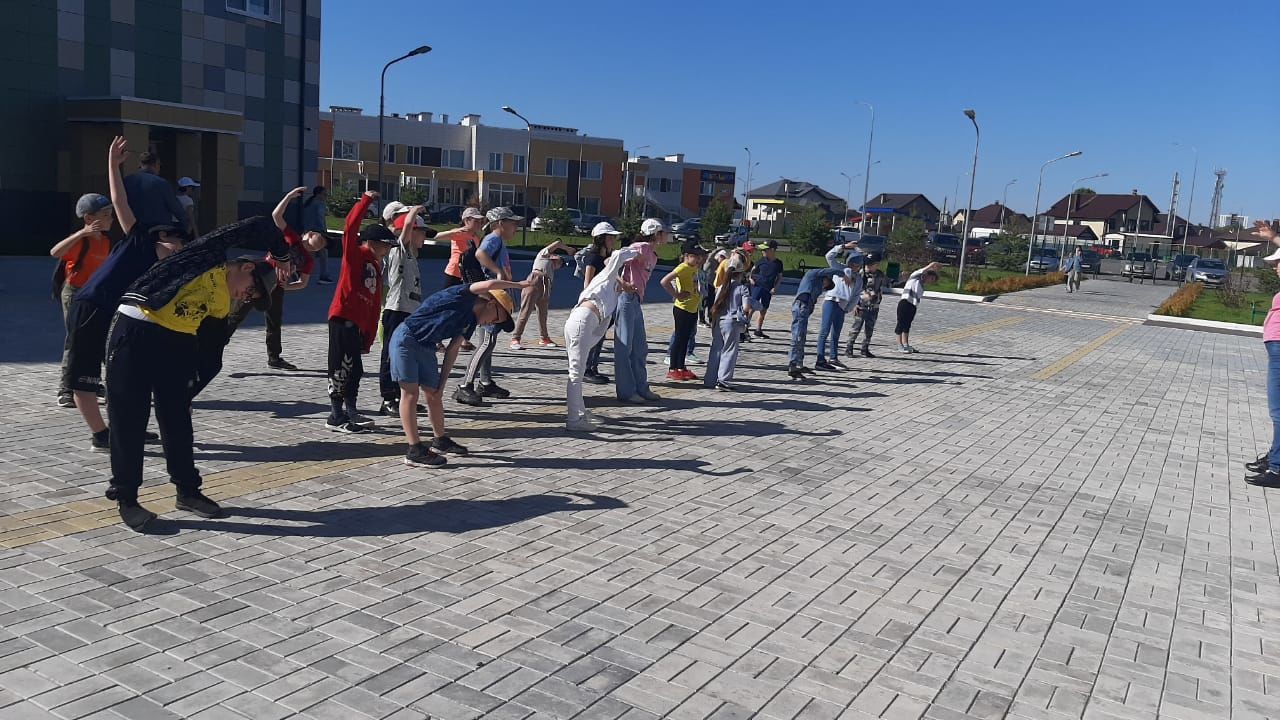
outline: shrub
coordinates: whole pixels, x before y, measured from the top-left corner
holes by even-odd
[[[1238,280],[1229,276],[1228,279],[1218,291],[1219,299],[1223,306],[1232,309],[1237,309],[1245,307],[1248,299],[1243,284]]]
[[[419,205],[426,205],[428,198],[428,189],[413,185],[401,186],[399,197],[399,201],[405,205],[411,207]]]
[[[1192,307],[1203,291],[1204,285],[1198,282],[1194,282],[1185,284],[1162,303],[1154,314],[1178,317],[1186,317],[1190,312]]]
[[[904,267],[918,267],[927,263],[932,259],[932,254],[927,250],[925,243],[927,229],[923,221],[909,217],[899,219],[888,236],[887,245],[888,256],[893,260],[900,263]]]
[[[1011,276],[990,280],[980,278],[967,282],[964,287],[965,291],[973,294],[986,295],[1004,294],[1029,289],[1065,284],[1065,275],[1060,272],[1054,272],[1041,275],[1019,276]]]
[[[326,201],[326,205],[330,215],[341,218],[345,218],[350,212],[359,198],[359,194],[354,193],[344,187],[334,187],[329,192]]]
[[[562,200],[556,199],[551,206],[545,208],[539,213],[542,231],[555,235],[569,235],[573,230],[573,224]]]
[[[1264,293],[1273,295],[1280,292],[1280,278],[1273,269],[1264,267],[1253,271],[1258,291]]]
[[[700,233],[702,241],[706,243],[713,243],[716,236],[727,233],[732,223],[733,210],[728,201],[722,196],[712,200],[703,213]]]
[[[816,206],[807,206],[798,215],[795,223],[794,236],[798,244],[808,252],[818,255],[824,255],[831,245],[832,237],[831,227],[821,209]]]

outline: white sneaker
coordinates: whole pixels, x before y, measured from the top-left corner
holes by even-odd
[[[598,425],[586,416],[566,422],[566,429],[570,432],[590,433],[599,430]]]
[[[364,427],[374,427],[376,424],[374,420],[357,413],[349,413],[349,422],[356,425]]]
[[[510,349],[518,351],[525,349],[519,340],[512,340],[510,344]]]
[[[687,363],[698,364],[703,364],[703,360],[695,354],[691,353],[686,356]]]
[[[662,363],[663,367],[664,366],[670,367],[670,357],[668,356],[664,356]]]
[[[544,339],[539,342],[538,346],[541,348],[555,349],[560,347],[558,344],[551,340],[547,339]]]

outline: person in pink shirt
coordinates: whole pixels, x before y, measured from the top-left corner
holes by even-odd
[[[646,365],[648,346],[642,305],[646,288],[657,261],[656,247],[668,241],[671,233],[662,221],[650,217],[641,224],[640,241],[631,243],[628,247],[636,250],[638,255],[626,263],[621,272],[621,277],[631,289],[621,294],[618,302],[614,335],[615,386],[617,398],[624,402],[638,404],[656,401],[661,398],[649,388]]]
[[[1267,396],[1270,417],[1273,425],[1273,439],[1269,451],[1245,466],[1252,474],[1246,477],[1246,482],[1250,485],[1273,488],[1280,487],[1280,292],[1273,297],[1272,304],[1263,324],[1263,339],[1268,358],[1267,369]],[[1280,245],[1280,238],[1272,227],[1264,222],[1258,221],[1253,235],[1260,239]],[[1272,265],[1275,272],[1280,276],[1280,248],[1266,257],[1264,261]]]

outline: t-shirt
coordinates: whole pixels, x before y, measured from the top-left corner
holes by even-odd
[[[645,292],[653,270],[657,263],[657,256],[650,243],[646,242],[634,242],[626,247],[635,249],[639,253],[637,257],[626,263],[623,268],[621,274],[622,279],[635,286],[640,300],[644,300]]]
[[[224,318],[229,315],[231,308],[231,299],[226,280],[226,265],[220,265],[192,279],[182,287],[170,302],[158,309],[152,309],[145,306],[138,306],[138,310],[149,320],[176,332],[195,335],[202,321],[207,317]]]
[[[178,200],[172,185],[162,177],[145,170],[141,170],[124,176],[123,183],[127,196],[127,201],[138,223],[148,228],[156,225],[169,224],[185,227],[187,220],[186,210]]]
[[[923,281],[923,276],[926,271],[925,268],[912,272],[902,290],[901,299],[918,306],[923,297],[924,290]]]
[[[549,277],[554,271],[552,265],[552,261],[554,253],[549,252],[545,247],[536,254],[533,263],[532,270],[536,272],[540,272]]]
[[[444,272],[448,275],[461,279],[462,277],[461,266],[462,257],[470,248],[472,244],[477,242],[475,236],[469,233],[456,233],[450,236],[451,246],[451,252],[450,257]]]
[[[129,235],[112,250],[86,283],[74,294],[74,299],[90,302],[98,307],[114,312],[125,290],[157,261],[156,245],[151,235],[145,231],[142,223],[135,223]]]
[[[178,202],[183,206],[184,210],[188,213],[188,217],[191,218],[194,211],[194,199],[186,194],[178,194]]]
[[[772,290],[778,278],[784,272],[783,262],[776,258],[771,260],[764,258],[757,263],[752,274],[755,278],[757,287],[762,287],[768,290]]]
[[[386,278],[386,293],[383,309],[405,312],[414,312],[422,302],[421,273],[417,256],[413,251],[398,244],[390,250],[385,262]]]
[[[673,300],[674,306],[691,313],[697,313],[701,305],[701,298],[696,285],[696,277],[698,270],[696,266],[682,262],[672,271],[675,275],[674,287],[679,292],[687,292],[691,295],[685,300]]]
[[[434,349],[437,343],[446,343],[457,337],[464,335],[476,322],[474,311],[477,296],[469,290],[470,284],[461,284],[442,289],[427,297],[415,311],[402,323],[415,341],[425,347]]]
[[[1277,293],[1273,298],[1271,307],[1265,319],[1263,327],[1263,338],[1264,342],[1276,341],[1280,340],[1280,293]]]
[[[111,252],[110,238],[104,233],[95,233],[83,238],[70,249],[62,258],[65,265],[65,273],[66,283],[75,288],[81,287],[88,282],[94,273],[104,262]]]
[[[510,258],[506,247],[500,235],[495,233],[491,233],[482,240],[478,249],[483,251],[501,268],[510,273]],[[486,275],[491,278],[496,278],[496,276],[489,272],[486,267]]]
[[[584,268],[589,267],[594,268],[596,273],[603,271],[606,265],[607,258],[602,254],[596,251],[593,245],[586,250],[584,257]]]
[[[314,269],[314,259],[310,252],[304,245],[300,235],[291,227],[286,227],[283,233],[289,252],[294,271],[301,275],[311,275]],[[268,251],[265,258],[272,267],[277,267],[277,263]]]

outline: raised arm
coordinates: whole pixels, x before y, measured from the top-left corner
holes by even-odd
[[[95,220],[88,226],[82,228],[74,232],[53,246],[50,250],[50,255],[56,258],[62,258],[83,239],[97,233],[102,232],[102,226],[101,222]]]
[[[536,280],[539,273],[532,273],[525,280],[519,281],[511,281],[496,279],[482,281],[470,284],[468,290],[473,294],[479,294],[496,290],[505,289],[523,289],[532,286]]]
[[[112,142],[109,149],[108,169],[109,191],[114,210],[122,231],[128,236],[136,222],[136,218],[129,205],[127,195],[124,186],[120,166],[129,156],[127,141],[121,136],[116,136]]]
[[[282,232],[287,228],[287,223],[285,217],[288,207],[291,203],[305,193],[306,187],[297,187],[285,194],[272,212],[272,218],[276,225]]]
[[[410,239],[412,231],[416,223],[416,219],[424,210],[423,206],[418,205],[409,208],[406,216],[402,223],[402,227],[398,238],[398,242],[401,248],[409,252],[410,248]]]
[[[378,196],[377,191],[366,191],[354,205],[348,214],[344,227],[343,240],[344,262],[347,257],[355,257],[347,253],[353,253],[360,243],[359,233],[362,222],[370,205]]]
[[[830,250],[828,250],[824,257],[827,263],[829,268],[842,268],[842,265],[839,260],[839,255],[843,249],[843,245],[837,244],[832,246]]]

